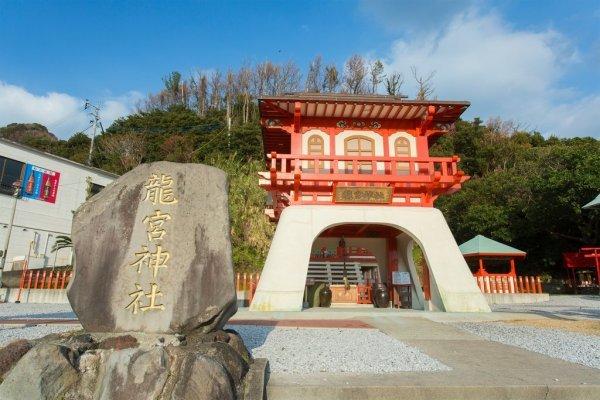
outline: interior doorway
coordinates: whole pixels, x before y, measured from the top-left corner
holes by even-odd
[[[400,229],[382,224],[340,224],[326,229],[313,241],[307,274],[304,307],[320,306],[319,292],[326,285],[330,286],[332,307],[373,307],[373,298],[376,288],[382,287],[386,289],[392,306],[407,306],[411,308],[422,309],[423,290],[419,270],[415,268],[412,256],[412,239]],[[400,293],[401,289],[396,274],[403,273],[406,280],[402,283],[410,285],[411,298],[404,300],[404,305],[400,301]]]

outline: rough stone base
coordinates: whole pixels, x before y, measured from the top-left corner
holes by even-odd
[[[14,342],[0,350],[1,379],[0,390],[0,400],[17,400],[25,398],[32,400],[60,399],[67,400],[136,400],[163,399],[226,400],[231,399],[262,400],[264,396],[265,378],[268,368],[267,360],[253,360],[240,337],[235,331],[229,330],[203,334],[199,333],[187,335],[113,334],[84,333],[80,331],[48,336],[31,343]]]

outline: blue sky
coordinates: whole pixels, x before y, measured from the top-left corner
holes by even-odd
[[[80,108],[83,99],[88,98],[102,105],[105,126],[115,118],[130,113],[139,97],[161,88],[161,77],[176,69],[186,75],[198,69],[205,70],[235,68],[269,59],[276,61],[294,60],[304,68],[315,55],[321,54],[326,62],[333,62],[340,66],[355,52],[371,59],[382,59],[388,71],[397,70],[405,75],[404,91],[412,97],[414,90],[409,67],[414,65],[425,74],[435,70],[435,94],[438,98],[469,100],[473,104],[466,117],[513,119],[523,127],[564,136],[588,135],[600,137],[600,123],[595,115],[600,108],[600,1],[400,1],[247,1],[225,2],[181,1],[78,2],[70,1],[22,1],[0,0],[0,125],[12,122],[42,122],[63,138],[87,126],[87,118]]]

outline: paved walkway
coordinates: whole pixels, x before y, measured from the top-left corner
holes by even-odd
[[[600,399],[600,370],[548,357],[519,348],[485,340],[446,323],[469,321],[476,322],[522,319],[557,318],[564,319],[597,319],[594,303],[590,309],[571,309],[567,312],[559,305],[545,305],[542,312],[524,307],[518,310],[507,308],[501,312],[487,313],[445,313],[408,310],[350,308],[330,309],[312,309],[301,312],[251,312],[241,308],[230,322],[274,326],[375,328],[435,358],[453,370],[442,372],[412,372],[372,375],[330,374],[292,375],[272,374],[268,386],[269,400],[300,399],[304,400],[319,399],[408,399],[413,400],[458,399],[462,400],[477,399]],[[17,314],[0,316],[0,324],[12,325],[47,324],[73,324],[78,322],[63,314]]]
[[[403,314],[388,314],[387,316],[377,315],[357,317],[362,321],[409,345],[413,346],[450,367],[451,371],[438,372],[398,373],[379,375],[320,374],[306,375],[271,375],[268,390],[270,400],[295,399],[309,400],[314,399],[392,399],[407,398],[411,400],[456,399],[593,399],[600,398],[600,370],[587,367],[548,357],[511,346],[485,340],[448,325],[417,316],[409,318]]]

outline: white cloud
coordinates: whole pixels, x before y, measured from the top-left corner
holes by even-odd
[[[51,92],[44,95],[36,95],[23,88],[0,81],[0,127],[14,122],[21,123],[31,123],[36,122],[48,127],[49,131],[61,138],[68,138],[74,133],[89,127],[90,116],[83,110],[84,100],[64,93]],[[101,119],[104,126],[108,127],[116,119],[132,112],[137,101],[141,98],[141,94],[137,92],[131,92],[121,96],[104,100],[101,104]]]
[[[569,67],[579,62],[581,57],[562,34],[554,30],[532,31],[515,29],[494,12],[481,13],[473,9],[456,15],[443,27],[415,37],[395,41],[386,60],[386,70],[400,70],[405,76],[404,92],[412,95],[417,91],[409,69],[414,64],[423,76],[432,71],[436,71],[434,79],[435,95],[442,99],[469,100],[473,104],[465,116],[469,118],[478,116],[484,119],[495,116],[514,120],[531,129],[535,129],[547,134],[554,133],[560,136],[600,136],[600,122],[593,116],[600,102],[600,94],[583,96],[576,88],[562,87],[560,83],[567,73]]]

